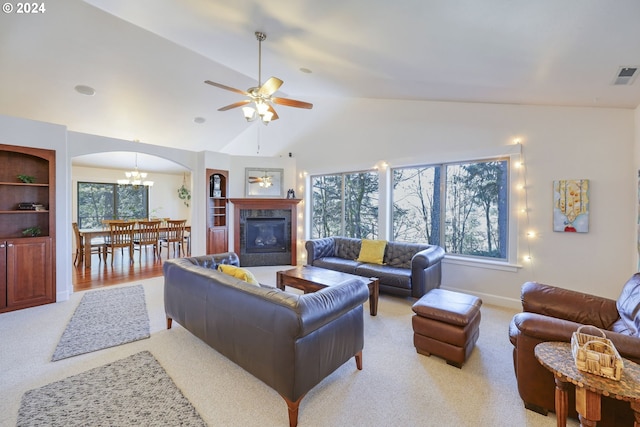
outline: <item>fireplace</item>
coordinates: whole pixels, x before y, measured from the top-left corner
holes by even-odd
[[[297,199],[248,199],[229,199],[234,205],[234,251],[239,257],[241,266],[297,265],[296,235],[296,205],[301,201]]]
[[[285,240],[285,227],[287,224],[286,218],[282,217],[271,218],[255,217],[247,217],[245,224],[245,248],[247,253],[262,253],[283,252],[287,252],[287,243]]]

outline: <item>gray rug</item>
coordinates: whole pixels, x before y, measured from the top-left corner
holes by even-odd
[[[63,427],[74,426],[206,426],[197,411],[176,386],[172,380],[150,352],[144,351],[114,362],[27,392],[23,395],[17,421],[17,426],[59,426]]]
[[[127,343],[150,337],[150,330],[143,286],[137,285],[118,288],[86,292],[81,300],[64,332],[52,357],[54,361]]]

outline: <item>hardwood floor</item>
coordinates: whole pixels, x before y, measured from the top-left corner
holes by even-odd
[[[167,259],[169,252],[168,248],[163,248],[160,259],[154,256],[151,248],[147,248],[141,254],[137,251],[134,252],[134,263],[129,262],[129,252],[125,249],[123,255],[118,250],[112,264],[110,255],[107,261],[101,260],[97,254],[92,255],[91,268],[87,269],[82,265],[73,267],[73,281],[74,291],[80,291],[101,288],[107,286],[156,277],[163,275],[162,267],[163,261]],[[172,251],[171,258],[177,256]]]

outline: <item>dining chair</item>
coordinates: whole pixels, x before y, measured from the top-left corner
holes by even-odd
[[[166,238],[167,221],[171,219],[170,218],[162,217],[160,218],[153,218],[156,220],[160,220],[160,230],[161,228],[160,235],[160,240],[162,240]]]
[[[114,219],[102,219],[101,222],[104,229],[108,229],[110,228],[110,224],[115,223],[124,223],[128,222],[126,220]]]
[[[75,238],[76,248],[74,261],[74,265],[84,264],[84,253],[85,251],[84,240],[80,233],[79,228],[77,222],[72,222],[72,226]],[[103,237],[96,237],[91,239],[89,243],[91,246],[91,254],[98,254],[101,261],[102,259],[102,255],[105,254],[105,262],[106,260],[106,243]]]
[[[178,247],[178,256],[180,255],[180,251],[182,251],[182,256],[185,256],[184,245],[184,236],[186,223],[186,219],[184,220],[166,220],[167,226],[165,234],[159,239],[160,245],[159,251],[161,256],[163,246],[166,246],[168,251],[168,259],[172,253],[169,250],[170,244],[173,244],[173,251],[176,252],[176,244]]]
[[[133,234],[135,223],[131,222],[109,222],[110,231],[109,238],[106,245],[107,253],[111,253],[111,264],[113,265],[114,258],[116,249],[120,248],[122,255],[124,248],[129,248],[130,262],[133,262]]]
[[[152,246],[153,250],[154,258],[160,255],[158,247],[160,238],[160,228],[161,220],[137,220],[138,227],[134,230],[133,246],[134,250],[139,250],[139,259],[141,259],[142,249],[148,246]]]
[[[187,256],[191,256],[191,240],[190,231],[187,230],[185,226],[185,229],[183,239],[186,246],[186,252]]]

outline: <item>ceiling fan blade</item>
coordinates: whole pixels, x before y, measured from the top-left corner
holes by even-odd
[[[292,107],[299,108],[311,109],[313,108],[313,104],[301,101],[285,98],[279,98],[273,97],[275,98],[271,98],[271,101],[276,104]]]
[[[218,111],[224,111],[235,108],[240,107],[249,103],[252,102],[250,99],[246,99],[248,100],[239,101],[235,103],[219,108]]]
[[[283,83],[283,81],[275,77],[271,77],[258,89],[258,94],[266,97],[270,96],[278,90]]]
[[[205,83],[219,88],[227,90],[247,96],[249,95],[247,92],[242,90],[227,86],[219,83],[213,82],[209,80],[205,80]]]
[[[269,105],[268,111],[272,113],[271,121],[277,120],[279,117],[272,105]]]

